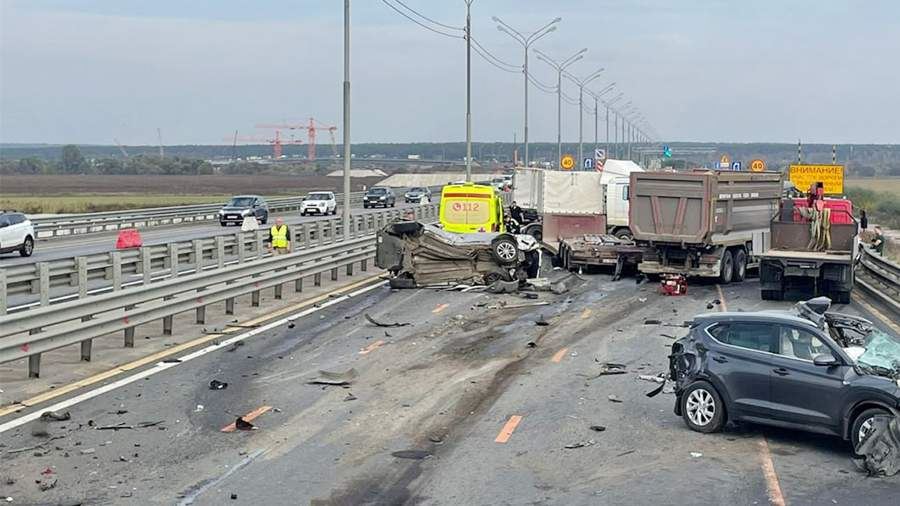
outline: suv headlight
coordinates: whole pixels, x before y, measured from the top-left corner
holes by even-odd
[[[224,209],[220,209],[219,211],[218,209],[218,214],[220,215],[224,215],[225,213]]]
[[[241,211],[241,215],[243,215],[245,216],[251,213],[251,210],[247,209]]]
[[[379,197],[379,200],[385,200],[386,198],[386,196],[383,196]]]

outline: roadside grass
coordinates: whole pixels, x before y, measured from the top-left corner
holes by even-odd
[[[881,177],[879,178],[870,178],[848,179],[844,182],[846,187],[861,188],[869,190],[890,193],[892,193],[900,199],[900,177]]]
[[[0,196],[0,209],[15,210],[30,214],[51,214],[84,213],[116,210],[212,203],[225,203],[232,195],[155,195],[133,194],[110,194],[94,195],[56,195],[50,196],[16,195],[6,195]]]

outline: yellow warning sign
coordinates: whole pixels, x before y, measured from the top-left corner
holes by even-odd
[[[750,164],[750,171],[755,172],[763,172],[766,168],[766,164],[764,160],[760,159],[753,159]]]
[[[731,162],[729,155],[725,154],[723,154],[720,159],[720,165],[730,165],[730,160]]]
[[[573,156],[569,154],[566,154],[561,157],[560,163],[561,167],[565,170],[570,170],[575,166],[575,161]]]
[[[823,165],[801,164],[791,164],[789,170],[789,179],[799,191],[807,192],[812,184],[818,182],[822,182],[824,186],[824,192],[827,194],[843,194],[844,165]]]

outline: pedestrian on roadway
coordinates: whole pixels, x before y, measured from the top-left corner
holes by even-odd
[[[882,231],[880,227],[876,225],[873,230],[874,230],[875,236],[872,245],[876,252],[883,256],[885,243],[885,238]]]
[[[291,247],[289,227],[285,225],[283,219],[279,217],[276,220],[274,225],[270,228],[270,232],[268,240],[270,244],[269,249],[274,255],[279,255],[289,253]]]

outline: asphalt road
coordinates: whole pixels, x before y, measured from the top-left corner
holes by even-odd
[[[114,250],[118,231],[100,233],[80,234],[47,240],[38,241],[32,256],[27,258],[22,257],[16,252],[0,255],[0,267],[32,263],[106,252]],[[199,221],[167,226],[151,227],[140,231],[145,245],[163,244],[173,242],[190,241],[194,239],[233,234],[239,228],[234,226],[223,227],[216,221]],[[298,210],[282,213],[271,213],[269,223],[274,223],[275,217],[282,217],[288,225],[333,218],[335,216],[311,216],[301,217]],[[353,208],[352,215],[359,215],[382,211],[384,208],[364,209],[361,204]],[[397,209],[414,206],[398,201],[396,205]],[[338,213],[342,212],[339,206]]]
[[[539,294],[548,305],[492,310],[501,300],[513,304],[536,303],[514,296],[420,290],[392,291],[382,285],[342,302],[250,337],[237,349],[224,345],[184,363],[154,366],[159,372],[71,406],[72,421],[49,424],[50,436],[63,436],[37,451],[8,452],[45,441],[30,435],[36,421],[0,434],[0,496],[12,496],[15,504],[265,504],[269,505],[422,504],[782,504],[896,504],[899,478],[873,479],[858,473],[849,457],[849,446],[838,439],[754,426],[731,427],[721,434],[704,435],[690,431],[673,412],[673,395],[644,396],[656,385],[636,377],[665,371],[670,344],[686,330],[676,325],[707,309],[707,302],[720,297],[731,311],[789,307],[790,302],[760,302],[757,282],[726,286],[721,294],[713,284],[692,284],[686,297],[665,297],[656,293],[655,285],[627,279],[614,283],[604,274],[587,276],[586,284],[565,295]],[[306,384],[322,370],[337,372],[352,368],[358,373],[347,388]],[[273,407],[252,421],[259,430],[221,432],[235,417],[267,406]],[[629,374],[595,377],[600,362],[626,363]],[[146,429],[98,430],[97,426],[163,421]],[[365,312],[384,322],[411,322],[409,326],[379,329],[366,321]],[[35,480],[57,478],[55,488],[41,492]],[[230,383],[225,390],[209,390],[212,379]],[[840,309],[872,317],[854,304]],[[663,325],[645,325],[647,318],[660,319]],[[550,325],[535,325],[541,317]]]

